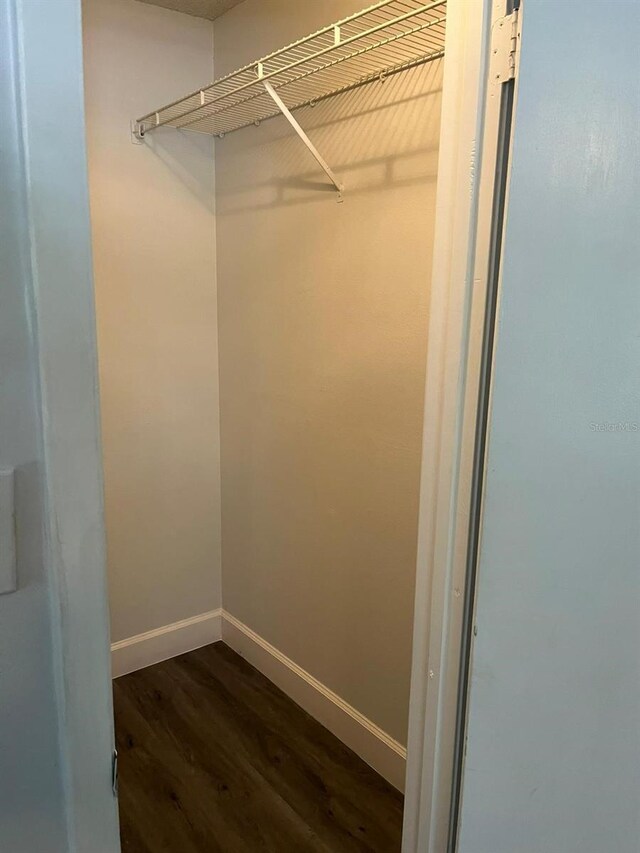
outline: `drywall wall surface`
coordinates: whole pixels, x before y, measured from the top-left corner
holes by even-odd
[[[157,131],[142,145],[131,144],[129,121],[211,80],[213,75],[213,23],[132,0],[84,0],[84,25],[86,106],[104,454],[107,541],[112,625],[112,640],[116,641],[220,607],[220,514],[213,146],[212,139],[169,129]]]
[[[639,8],[636,3],[616,3],[616,14],[602,15],[598,4],[571,0],[563,5],[563,18],[571,22],[569,39],[552,3],[527,3],[524,14],[521,64],[490,427],[466,761],[459,853],[636,853],[640,848],[640,406],[640,289],[640,165]]]
[[[282,117],[216,140],[216,184],[222,434],[224,604],[226,609],[402,743],[405,739],[410,668],[422,414],[441,87],[438,63],[296,112],[299,121],[346,187],[344,203],[338,204],[326,177]],[[220,75],[359,9],[362,2],[295,3],[288,0],[247,0],[215,21],[216,72]]]
[[[0,265],[2,269],[0,324],[0,470],[14,470],[15,522],[17,562],[17,591],[0,596],[0,823],[0,847],[14,853],[30,853],[35,849],[53,852],[66,849],[67,842],[52,640],[52,627],[48,597],[52,594],[44,543],[44,476],[37,396],[37,371],[35,349],[28,312],[30,282],[28,225],[18,106],[17,55],[10,0],[2,0],[0,7],[1,72],[0,77],[0,140],[2,171],[0,183]]]

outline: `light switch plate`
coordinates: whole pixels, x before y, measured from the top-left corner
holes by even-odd
[[[14,483],[14,469],[0,469],[0,594],[13,593],[17,587],[16,556]]]

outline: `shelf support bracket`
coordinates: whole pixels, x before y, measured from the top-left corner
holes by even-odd
[[[339,180],[321,155],[315,147],[309,138],[275,90],[269,81],[265,80],[263,83],[267,92],[273,100],[299,137],[327,175],[334,186],[338,194],[338,201],[342,201],[343,184]]]

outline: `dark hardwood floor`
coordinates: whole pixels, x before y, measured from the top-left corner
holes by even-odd
[[[119,766],[119,801],[123,853],[259,853],[370,851],[388,853],[400,851],[403,797],[345,746],[250,665],[221,642],[120,678],[113,683]]]

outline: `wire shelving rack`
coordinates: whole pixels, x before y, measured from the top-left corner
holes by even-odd
[[[258,123],[283,112],[271,95],[274,89],[290,111],[444,56],[446,0],[382,0],[360,12],[335,23],[243,67],[176,101],[137,119],[132,126],[138,139],[158,127],[167,126],[221,136],[243,127]]]

